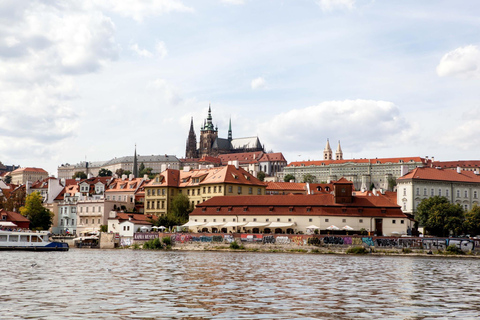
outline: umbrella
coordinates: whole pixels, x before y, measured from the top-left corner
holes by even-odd
[[[336,225],[332,225],[326,228],[328,230],[339,230],[341,229],[335,226]]]
[[[314,225],[309,225],[311,226],[307,226],[306,229],[320,229],[320,228]]]
[[[148,230],[149,228],[145,226],[143,226],[139,229],[144,230]]]
[[[351,231],[355,229],[347,225],[345,225],[342,229],[349,231]]]
[[[167,228],[163,226],[161,226],[159,227],[158,228],[163,230]]]
[[[156,226],[153,226],[152,229],[156,229],[155,230],[160,228]]]

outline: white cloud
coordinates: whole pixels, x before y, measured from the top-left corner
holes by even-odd
[[[179,93],[177,88],[170,84],[164,79],[159,78],[153,81],[148,84],[148,88],[155,89],[153,90],[159,91],[160,95],[160,96],[164,98],[166,102],[172,105],[177,105],[183,101],[183,100]]]
[[[78,4],[59,2],[27,1],[29,2],[1,2],[0,11],[6,10],[14,15],[15,19],[5,18],[0,14],[0,43],[0,116],[0,136],[12,142],[10,147],[0,146],[0,154],[17,154],[21,152],[39,154],[53,154],[52,149],[56,143],[75,136],[79,125],[79,114],[71,108],[70,100],[78,96],[74,80],[75,75],[96,72],[110,61],[117,59],[119,48],[114,38],[115,30],[113,22],[99,11],[90,11]]]
[[[264,89],[266,85],[266,82],[264,78],[263,77],[259,77],[254,79],[251,81],[251,88],[254,90],[260,89]]]
[[[245,0],[221,0],[222,3],[230,4],[235,5],[243,5],[245,2]]]
[[[328,101],[301,109],[296,109],[274,116],[272,120],[262,125],[259,129],[262,139],[277,150],[288,150],[296,152],[317,150],[323,148],[327,138],[336,138],[342,140],[342,145],[353,152],[357,152],[363,149],[387,147],[393,143],[398,142],[409,127],[408,123],[400,115],[398,107],[391,102],[384,101],[364,100]]]
[[[104,1],[93,2],[95,6],[99,6],[106,10],[110,10],[127,17],[130,17],[137,21],[142,21],[145,17],[156,16],[166,13],[175,12],[192,12],[193,8],[186,6],[180,0],[152,0],[148,1],[128,0],[124,0],[120,1],[116,0],[102,0]]]
[[[153,54],[149,51],[145,49],[140,49],[138,45],[139,44],[134,44],[130,46],[130,49],[135,52],[140,56],[142,57],[146,57],[148,58],[153,56]]]
[[[438,76],[445,76],[468,77],[466,78],[475,77],[480,77],[480,51],[477,46],[469,45],[470,46],[461,47],[449,52],[443,56],[439,64],[436,69]]]
[[[330,11],[347,9],[350,10],[354,8],[355,6],[355,0],[320,0],[316,3],[321,7],[322,11]]]
[[[160,58],[162,58],[162,59],[167,56],[167,52],[168,53],[164,42],[160,41],[158,41],[155,47],[156,51]]]
[[[448,135],[443,135],[440,141],[443,142],[443,145],[447,145],[449,149],[455,148],[459,148],[465,150],[476,150],[478,143],[478,136],[480,136],[480,108],[476,108],[468,111],[462,114],[461,119],[461,124],[456,127],[451,128]]]

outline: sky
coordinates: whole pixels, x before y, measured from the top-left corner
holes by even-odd
[[[234,138],[258,136],[267,151],[282,152],[288,162],[321,159],[328,138],[334,152],[340,140],[345,159],[357,158],[429,156],[439,160],[479,160],[480,109],[480,1],[354,0],[89,0],[76,1],[3,0],[0,4],[0,160],[3,164],[43,168],[55,176],[60,164],[107,160],[133,154],[135,146],[139,155],[167,154],[184,157],[189,127],[192,116],[197,136],[211,104],[213,120],[219,131],[219,137],[226,138],[230,118]]]

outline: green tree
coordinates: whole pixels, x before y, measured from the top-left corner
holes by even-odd
[[[374,183],[371,183],[369,190],[372,191],[375,187]]]
[[[192,210],[189,199],[188,198],[185,194],[181,193],[178,193],[172,200],[170,212],[178,219],[178,223],[181,224],[188,222],[189,216],[189,214]]]
[[[143,162],[142,162],[139,167],[138,170],[138,171],[141,176],[141,173],[144,169],[145,171],[145,166]]]
[[[462,207],[458,204],[450,204],[446,197],[435,196],[430,198],[422,200],[418,206],[417,211],[415,216],[421,226],[423,226],[428,234],[436,236],[447,236],[452,233],[455,235],[462,233],[465,219],[465,215]]]
[[[121,177],[124,173],[124,170],[121,168],[120,168],[116,170],[115,173],[117,176],[121,178]]]
[[[101,232],[105,233],[108,232],[108,226],[106,225],[100,225],[100,232]]]
[[[123,173],[124,174],[128,176],[133,173],[129,170],[124,170]]]
[[[77,171],[72,177],[72,179],[80,178],[81,179],[87,179],[87,175],[82,171]]]
[[[316,179],[316,177],[310,174],[307,174],[303,176],[303,183],[314,183]]]
[[[467,233],[473,236],[480,235],[480,208],[476,204],[471,210],[466,213],[465,225],[465,229]]]
[[[112,171],[104,168],[101,168],[99,171],[98,175],[99,177],[103,177],[112,176]]]
[[[261,181],[264,181],[266,175],[265,172],[261,171],[260,170],[257,174],[257,178]]]
[[[288,174],[284,176],[284,182],[290,182],[291,180],[295,181],[295,176],[291,174]]]
[[[388,190],[390,191],[394,191],[394,189],[397,184],[396,179],[392,177],[388,177]]]
[[[149,179],[153,179],[155,176],[156,175],[152,173],[153,169],[149,167],[145,168],[141,169],[143,170],[139,170],[139,177],[144,177],[142,176],[147,175]]]
[[[50,211],[42,206],[42,198],[39,192],[34,192],[27,196],[25,203],[25,206],[20,208],[20,212],[23,216],[27,217],[30,221],[30,229],[35,230],[47,230],[52,226],[54,214]]]

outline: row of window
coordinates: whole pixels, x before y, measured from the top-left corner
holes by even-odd
[[[88,225],[89,224],[89,220],[87,217],[85,220],[85,225]],[[95,224],[95,220],[93,217],[91,220],[91,224],[93,225]],[[80,219],[80,225],[84,224],[83,223],[83,219],[81,217]],[[101,222],[101,220],[99,217],[98,219],[98,223],[100,226]]]
[[[478,195],[477,190],[473,191],[473,198],[477,200]],[[431,187],[430,192],[430,196],[435,196],[435,189]],[[461,194],[461,190],[456,190],[456,197],[460,199]],[[420,188],[416,187],[416,196],[420,196]],[[427,196],[427,188],[423,188],[423,196]],[[449,189],[445,189],[445,196],[449,198]],[[464,197],[468,199],[468,190],[464,190]],[[437,194],[438,196],[442,196],[442,189],[439,188]],[[403,191],[403,195],[406,196],[407,194],[406,188],[404,188]]]
[[[201,188],[187,189],[187,195],[191,196],[203,194],[216,193],[222,193],[222,186],[205,186]],[[166,189],[147,189],[147,196],[156,196],[154,195],[161,196],[159,195],[166,196]],[[237,193],[242,195],[242,186],[237,186]],[[228,193],[233,193],[233,186],[228,186]],[[257,187],[257,195],[262,195],[262,189]],[[248,194],[253,194],[253,188],[249,186],[248,190]],[[171,195],[174,195],[174,191],[175,190],[171,189]],[[182,189],[178,189],[179,193],[182,193]]]
[[[114,201],[119,200],[117,201],[122,201],[122,197],[120,194],[117,198],[114,194],[112,197],[113,202]],[[123,198],[123,202],[127,202],[127,195],[124,195]],[[110,200],[110,196],[109,195],[105,197],[107,198],[105,199]],[[130,198],[130,202],[133,202],[133,198],[134,197]]]
[[[68,226],[69,224],[70,221],[70,225],[73,226],[75,225],[75,219],[65,219],[65,226]],[[64,219],[61,219],[60,225],[63,226],[64,224]]]
[[[94,213],[96,212],[95,206],[87,207],[83,207],[81,206],[79,210],[81,214],[82,212],[83,214],[83,208],[85,208],[85,213],[88,213],[89,212],[89,208],[91,208],[91,212]],[[102,211],[102,206],[97,206],[97,212],[101,213]],[[72,212],[74,212],[73,210],[72,208]]]
[[[148,201],[146,202],[147,206],[146,209],[160,209],[165,209],[165,202],[163,199],[162,201],[158,200],[156,202],[156,208],[155,207],[155,201]]]

